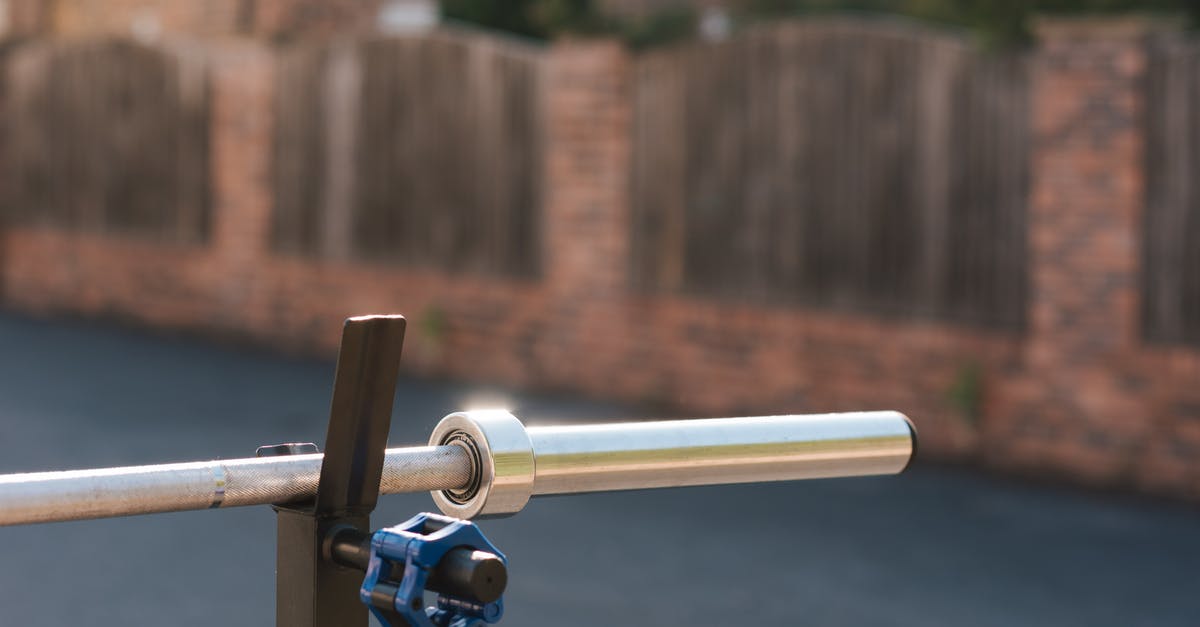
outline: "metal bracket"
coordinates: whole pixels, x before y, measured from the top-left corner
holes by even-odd
[[[333,561],[331,553],[332,533],[350,527],[369,534],[369,515],[377,503],[406,321],[399,315],[352,317],[345,322],[337,364],[325,450],[316,497],[313,501],[277,507],[276,623],[278,627],[350,627],[367,624],[367,609],[357,600],[363,573]],[[287,454],[300,451],[301,447],[266,447],[269,454]]]

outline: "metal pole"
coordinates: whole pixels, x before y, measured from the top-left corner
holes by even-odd
[[[434,492],[434,501],[445,514],[461,518],[510,515],[521,510],[531,496],[556,494],[888,474],[904,471],[915,449],[915,430],[905,415],[892,411],[731,418],[532,427],[526,428],[512,414],[502,410],[458,412],[445,417],[432,432],[431,445],[458,444],[471,450],[480,467],[467,487]]]
[[[535,495],[564,494],[603,491],[772,481],[900,473],[908,464],[912,453],[912,432],[906,418],[897,412],[867,412],[851,414],[798,415],[528,428],[535,461]]]
[[[473,503],[481,491],[527,491],[509,501],[516,506],[465,514],[513,514],[532,495],[897,473],[906,468],[915,448],[915,434],[906,418],[895,411],[557,426],[526,427],[506,412],[467,412],[449,415],[434,432],[435,443],[447,440],[445,445],[387,449],[379,492],[386,494],[432,491],[447,515],[463,514],[442,504],[445,491],[457,492]],[[315,496],[322,454],[0,476],[0,526],[293,501]],[[481,425],[491,431],[472,435],[463,430]],[[508,431],[496,434],[496,423]]]
[[[362,316],[345,320],[335,374],[324,452],[313,499],[277,505],[276,624],[280,627],[350,627],[368,625],[368,608],[357,599],[363,573],[332,560],[326,544],[334,530],[349,528],[363,534],[370,533],[370,518],[379,494],[406,322],[402,316]]]
[[[9,525],[90,519],[153,513],[290,502],[314,498],[324,455],[319,454],[264,458],[252,458],[86,470],[0,475],[0,525]],[[387,494],[419,492],[455,488],[467,483],[471,475],[471,463],[467,453],[458,446],[426,447],[390,448],[385,455],[381,492]]]

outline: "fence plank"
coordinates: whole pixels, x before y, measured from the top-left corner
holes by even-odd
[[[642,289],[694,293],[715,297],[836,307],[889,315],[942,318],[1015,330],[1023,325],[1025,301],[1024,209],[1028,185],[1027,61],[1022,55],[986,56],[954,37],[902,25],[821,20],[771,25],[717,44],[687,44],[640,55],[635,67],[634,238],[634,283]]]
[[[1143,310],[1144,332],[1149,339],[1167,342],[1200,343],[1200,181],[1195,173],[1200,161],[1200,41],[1170,38],[1151,43],[1146,85],[1146,211],[1144,240],[1144,287]]]
[[[540,100],[541,62],[535,48],[479,33],[438,32],[424,35],[363,39],[354,44],[352,62],[339,53],[337,66],[329,64],[327,47],[307,43],[285,51],[279,77],[276,153],[275,247],[280,250],[317,256],[342,256],[344,248],[357,258],[467,272],[523,277],[538,273],[541,172]],[[355,111],[333,111],[329,103],[349,101],[344,94],[320,93],[338,83],[325,77],[332,67],[354,68],[359,86]],[[319,233],[335,209],[349,207],[349,246],[321,244]],[[340,160],[353,162],[351,179],[333,187],[330,173],[348,169],[343,163],[323,164],[334,137],[353,144],[352,150],[339,149]],[[341,128],[352,119],[353,129]]]
[[[7,91],[10,102],[4,160],[11,170],[5,189],[5,203],[14,220],[102,231],[148,233],[178,241],[203,241],[209,230],[209,89],[203,59],[182,51],[162,50],[124,41],[41,43],[14,52],[8,64]]]
[[[275,77],[275,130],[273,137],[272,175],[273,183],[272,243],[277,251],[304,254],[315,254],[321,245],[322,212],[328,200],[325,188],[327,144],[328,139],[325,127],[326,111],[325,69],[330,52],[325,46],[296,46],[280,50]]]

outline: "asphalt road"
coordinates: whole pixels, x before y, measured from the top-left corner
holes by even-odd
[[[972,625],[1200,625],[1200,511],[1193,507],[1039,487],[919,464],[900,478],[829,480],[745,487],[697,488],[542,499],[513,519],[484,522],[485,532],[511,557],[505,626],[538,626]],[[36,321],[0,314],[0,473],[249,456],[258,444],[323,438],[333,365],[89,325]],[[0,529],[0,626],[273,625],[274,520],[269,507],[256,507]],[[447,412],[490,397],[539,420],[630,417],[631,411],[617,406],[438,382],[405,380],[400,383],[392,444],[423,443],[434,423]],[[401,521],[433,506],[427,495],[385,497],[373,520],[377,526]]]

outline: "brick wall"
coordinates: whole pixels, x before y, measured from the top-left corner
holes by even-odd
[[[254,34],[270,36],[331,36],[337,34],[343,35],[349,32],[363,32],[371,30],[382,4],[382,0],[254,0],[254,7],[246,9],[246,23],[253,24],[251,28]]]
[[[543,95],[546,183],[542,213],[543,276],[536,280],[487,279],[379,265],[319,261],[276,255],[268,248],[273,52],[255,43],[224,44],[213,56],[214,103],[213,154],[215,221],[209,245],[184,247],[127,238],[14,227],[1,240],[0,280],[8,307],[31,312],[69,312],[126,318],[145,325],[243,336],[284,348],[333,352],[343,317],[372,312],[402,312],[412,320],[404,365],[412,373],[562,390],[629,400],[696,415],[893,408],[911,414],[922,433],[922,455],[970,459],[1017,472],[1052,473],[1097,485],[1131,487],[1195,499],[1200,490],[1200,351],[1145,344],[1139,331],[1140,228],[1143,199],[1140,79],[1145,71],[1145,22],[1046,22],[1033,87],[1033,189],[1029,204],[1030,308],[1026,334],[987,332],[948,325],[638,293],[629,288],[630,58],[614,43],[565,42],[547,50]]]
[[[1005,380],[984,439],[997,445],[988,449],[990,460],[1001,466],[1065,473],[1097,484],[1138,485],[1150,489],[1200,496],[1200,392],[1200,355],[1196,351],[1148,344],[1141,334],[1142,226],[1144,222],[1144,79],[1147,66],[1145,39],[1156,24],[1134,20],[1072,20],[1043,22],[1033,95],[1035,150],[1032,161],[1033,187],[1029,204],[1032,295],[1021,369]]]
[[[89,36],[104,35],[130,35],[152,39],[161,36],[209,37],[235,35],[258,35],[270,37],[321,36],[372,29],[382,0],[25,0],[9,0],[10,33],[17,35]]]

